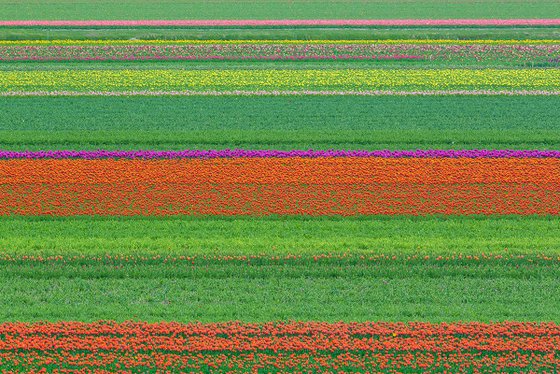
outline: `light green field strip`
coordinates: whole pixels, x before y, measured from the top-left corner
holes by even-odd
[[[237,218],[212,217],[126,218],[77,217],[59,218],[5,217],[0,219],[0,247],[4,253],[0,258],[0,318],[5,321],[68,320],[92,321],[100,319],[162,321],[260,321],[279,320],[356,321],[377,320],[400,321],[498,321],[503,320],[560,321],[560,281],[557,275],[560,268],[560,217],[420,217],[303,218],[299,217]],[[328,253],[333,257],[318,256]]]
[[[367,1],[351,0],[240,0],[164,0],[155,2],[151,0],[122,0],[117,2],[110,0],[80,1],[65,0],[0,0],[0,20],[94,20],[103,19],[112,20],[147,19],[373,19],[424,19],[475,18],[560,18],[560,11],[557,1],[551,0],[483,0],[479,1],[461,0],[450,2],[435,0],[408,1],[404,0],[371,0]]]
[[[71,264],[51,262],[0,263],[0,317],[3,321],[66,320],[91,321],[97,320],[194,321],[214,322],[233,320],[260,322],[276,320],[355,321],[481,321],[485,322],[509,320],[528,321],[560,321],[560,292],[559,263],[503,263],[497,260],[482,263],[440,262],[383,262],[358,265],[342,261],[325,264],[320,262],[296,265],[280,261],[276,264],[259,265],[227,261],[203,265],[193,265],[184,262],[153,265],[131,261]]]
[[[392,91],[403,91],[490,90],[525,90],[552,91],[560,89],[560,69],[514,69],[510,70],[488,69],[475,70],[463,69],[352,69],[318,70],[163,70],[78,70],[28,71],[0,71],[0,93],[44,93],[59,94],[77,92],[82,93],[125,92],[165,92],[182,91],[205,92],[212,91],[232,93],[238,90],[252,93],[280,91],[289,91],[306,92],[310,90],[327,91],[331,90],[352,92],[373,90]]]
[[[279,255],[296,254],[308,256],[324,253],[337,253],[407,255],[494,254],[543,254],[553,256],[560,255],[560,217],[379,217],[373,216],[353,218],[300,218],[296,217],[244,218],[206,217],[133,218],[72,217],[68,218],[5,217],[0,219],[0,247],[3,253],[16,256],[29,255],[76,255],[97,256],[105,254],[168,255],[245,255],[256,254]]]

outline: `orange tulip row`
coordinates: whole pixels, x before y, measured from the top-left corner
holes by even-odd
[[[303,184],[418,183],[432,184],[453,183],[528,183],[541,184],[560,181],[560,158],[410,158],[352,157],[308,158],[299,157],[285,158],[241,158],[190,159],[97,159],[93,160],[75,159],[20,159],[0,161],[0,184],[16,184],[33,183],[50,184],[73,183],[83,184],[116,183],[145,183],[212,184],[284,184],[299,183]]]
[[[388,215],[467,214],[560,214],[560,159],[546,158],[536,159],[492,159],[488,158],[468,159],[435,158],[431,159],[343,158],[265,158],[134,160],[111,159],[89,160],[5,160],[0,162],[0,215],[178,215],[351,215],[384,214]]]

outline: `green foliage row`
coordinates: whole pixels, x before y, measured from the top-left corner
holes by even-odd
[[[560,97],[506,96],[361,97],[349,96],[317,96],[279,97],[22,97],[0,98],[0,148],[16,150],[35,149],[201,149],[224,148],[279,149],[419,149],[439,148],[556,149],[560,146]]]
[[[99,27],[86,29],[65,27],[54,28],[20,27],[0,27],[0,40],[89,40],[130,39],[151,40],[155,39],[172,40],[219,40],[238,39],[251,40],[257,39],[264,40],[272,39],[279,40],[310,40],[314,39],[341,40],[364,40],[427,39],[459,39],[508,40],[545,39],[556,40],[560,39],[560,28],[555,27],[420,27],[394,28],[390,27],[330,28],[303,27],[285,28],[258,27],[248,28],[214,28],[210,27],[200,28],[177,28],[135,27],[121,28],[117,27],[107,28]]]
[[[93,256],[114,255],[178,256],[185,255],[211,256],[220,255],[300,255],[308,257],[328,253],[336,254],[373,255],[385,254],[402,256],[419,255],[442,256],[455,254],[474,255],[486,254],[497,255],[517,255],[540,254],[557,257],[560,253],[560,217],[516,216],[490,217],[467,216],[463,217],[398,217],[374,216],[352,217],[216,217],[199,217],[0,217],[0,247],[2,253],[16,256],[31,255]]]
[[[48,263],[0,263],[0,317],[3,321],[66,320],[89,321],[110,319],[120,321],[132,319],[150,321],[170,320],[184,322],[199,320],[207,322],[238,320],[253,322],[277,320],[360,321],[496,321],[507,320],[530,321],[560,321],[560,280],[557,276],[560,266],[557,261],[546,263],[527,263],[515,266],[497,260],[478,264],[419,262],[412,263],[388,262],[357,265],[341,261],[336,265],[251,265],[233,262],[220,262],[199,266],[184,264],[84,264],[77,266]]]
[[[216,70],[233,69],[291,69],[295,70],[312,69],[392,69],[405,68],[409,69],[464,68],[478,69],[483,68],[519,69],[528,68],[556,68],[560,66],[560,62],[554,57],[543,56],[511,58],[507,56],[486,56],[484,60],[479,60],[475,58],[449,54],[444,57],[432,56],[419,59],[340,60],[259,60],[225,61],[216,60],[202,61],[168,61],[164,60],[156,61],[145,60],[131,61],[63,61],[4,61],[0,62],[0,69],[10,71],[58,70],[62,69],[85,70],[110,70],[131,69],[135,70],[162,69]]]
[[[501,320],[560,321],[559,302],[560,288],[558,255],[560,251],[560,217],[370,217],[270,217],[260,218],[238,217],[4,217],[0,219],[0,317],[3,321],[65,320],[92,321],[100,319],[162,321],[268,321],[272,320],[367,321],[497,321]],[[48,255],[61,257],[46,259]],[[231,259],[227,255],[242,256]]]

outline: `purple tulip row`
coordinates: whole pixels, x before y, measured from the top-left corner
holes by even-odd
[[[224,150],[192,150],[170,151],[146,150],[119,151],[103,150],[88,151],[64,150],[29,151],[0,151],[0,159],[99,159],[112,158],[135,159],[168,159],[209,158],[289,158],[293,157],[314,158],[343,157],[355,157],[364,158],[368,157],[389,158],[560,158],[560,150],[425,150],[377,150],[373,151],[359,150],[260,150],[226,149]]]

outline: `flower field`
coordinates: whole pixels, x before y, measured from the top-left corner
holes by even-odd
[[[373,93],[386,94],[400,93],[419,94],[435,91],[439,94],[469,92],[476,94],[485,94],[503,91],[514,94],[556,94],[560,89],[560,69],[479,69],[346,69],[282,70],[278,69],[196,70],[169,69],[151,70],[112,69],[108,70],[56,70],[8,71],[0,72],[0,95],[72,95],[76,93],[85,93],[89,95],[109,95],[113,93],[151,95],[163,95],[171,93],[214,94],[247,94],[252,95],[314,93],[321,95]]]
[[[409,64],[414,61],[418,64],[424,62],[426,66],[433,66],[438,63],[453,66],[471,65],[506,66],[557,66],[560,62],[560,46],[553,41],[531,40],[518,44],[507,41],[494,42],[481,40],[465,41],[418,40],[414,41],[333,41],[261,41],[257,40],[241,41],[175,41],[157,40],[143,41],[139,40],[127,42],[117,40],[108,42],[96,40],[88,41],[39,41],[0,43],[0,61],[195,61],[346,61],[381,60],[402,61]]]
[[[78,159],[44,160],[14,159],[2,162],[0,169],[0,215],[39,215],[209,215],[370,215],[483,214],[558,215],[560,210],[560,153],[523,153],[524,158],[514,157],[519,152],[511,151],[512,157],[490,158],[476,152],[466,152],[467,158],[459,152],[441,152],[444,158],[432,157],[410,158],[390,158],[400,153],[388,153],[388,157],[339,157],[326,155],[322,157],[290,157],[270,151],[261,151],[254,157],[227,155],[235,152],[217,152],[218,158],[206,159],[134,160],[84,160]]]
[[[4,337],[0,349],[10,351],[19,350],[18,354],[1,354],[3,368],[32,370],[57,367],[61,369],[92,368],[108,371],[150,371],[155,368],[178,371],[257,371],[278,372],[304,370],[329,370],[359,372],[406,368],[414,370],[500,370],[550,370],[560,363],[555,355],[560,343],[560,330],[557,324],[506,323],[489,325],[474,323],[463,324],[395,323],[277,323],[255,324],[225,323],[218,324],[138,323],[100,323],[6,324],[0,325],[0,330]]]
[[[346,1],[291,0],[213,1],[211,6],[201,0],[152,1],[133,0],[68,3],[64,0],[45,0],[31,4],[0,0],[0,371],[8,373],[351,372],[413,373],[558,372],[560,368],[560,10],[556,1],[440,1],[420,0],[413,5],[399,0]]]

